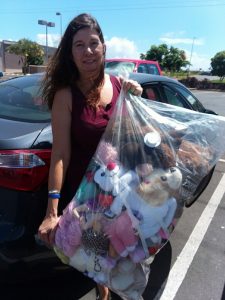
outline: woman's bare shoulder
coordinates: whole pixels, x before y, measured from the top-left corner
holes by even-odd
[[[66,88],[62,88],[56,91],[55,96],[55,97],[59,97],[63,96],[66,97],[64,96],[68,97],[71,97],[71,88],[69,87],[64,87]]]
[[[62,88],[58,90],[57,91],[55,94],[54,101],[54,105],[61,106],[59,107],[63,107],[67,106],[70,110],[72,106],[72,95],[70,87],[65,87],[67,88]]]

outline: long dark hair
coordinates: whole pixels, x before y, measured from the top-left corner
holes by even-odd
[[[95,29],[98,34],[100,40],[104,45],[104,38],[100,27],[96,19],[89,14],[84,13],[77,16],[70,22],[67,28],[55,53],[51,59],[47,67],[46,73],[42,85],[43,91],[42,95],[43,99],[48,105],[51,110],[53,103],[54,96],[57,90],[70,86],[74,85],[79,78],[79,71],[72,58],[72,45],[73,37],[80,29],[87,28]],[[104,58],[103,60],[98,78],[95,80],[93,89],[88,96],[87,99],[88,104],[94,107],[96,107],[99,101],[100,89],[104,81]]]

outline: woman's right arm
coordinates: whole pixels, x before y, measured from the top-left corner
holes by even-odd
[[[58,91],[55,95],[52,110],[52,130],[53,138],[51,160],[49,174],[48,186],[48,190],[56,190],[60,192],[63,184],[70,159],[71,147],[71,121],[72,101],[72,97],[70,89],[65,89]],[[49,198],[45,217],[39,228],[38,235],[46,244],[52,245],[54,242],[54,237],[56,228],[58,221],[58,203],[61,199],[55,199]]]

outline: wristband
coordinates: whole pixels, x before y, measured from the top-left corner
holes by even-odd
[[[59,191],[57,190],[50,190],[48,193],[48,198],[55,199],[59,199],[60,197],[61,196]]]

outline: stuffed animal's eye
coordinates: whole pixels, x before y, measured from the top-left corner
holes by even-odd
[[[105,172],[102,172],[101,175],[102,177],[105,176]]]
[[[171,167],[170,170],[171,173],[175,172],[177,170],[173,167]]]
[[[167,181],[167,177],[166,176],[162,176],[160,177],[162,181]]]

